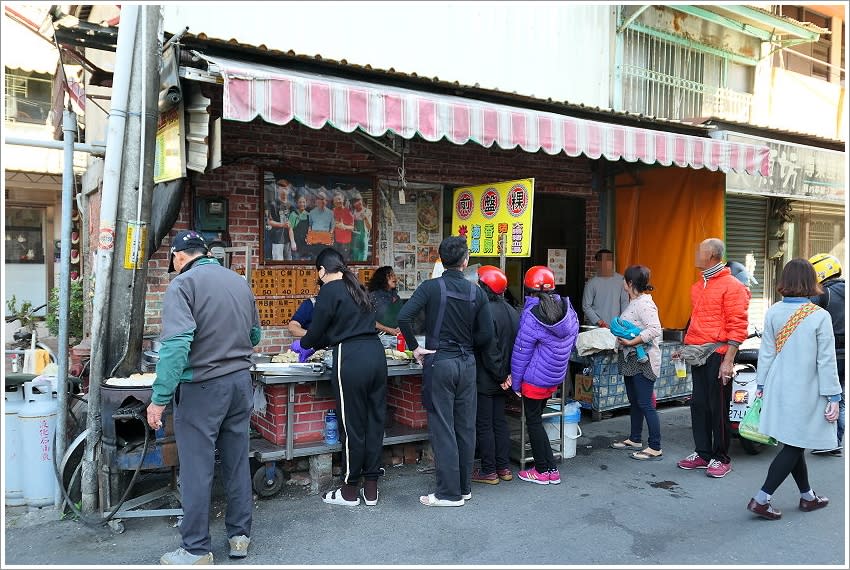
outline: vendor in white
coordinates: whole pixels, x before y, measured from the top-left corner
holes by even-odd
[[[596,276],[590,279],[585,286],[582,302],[582,307],[584,314],[584,319],[587,324],[608,328],[611,321],[625,310],[629,303],[629,298],[623,287],[623,276],[614,271],[613,251],[606,249],[601,249],[595,255],[597,270]]]

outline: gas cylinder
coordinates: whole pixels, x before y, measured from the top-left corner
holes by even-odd
[[[21,472],[23,479],[23,493],[24,499],[29,507],[40,507],[54,504],[56,494],[58,489],[53,465],[54,437],[56,427],[58,407],[50,381],[46,383],[24,382],[24,406],[18,413],[21,436]]]
[[[5,506],[22,506],[26,504],[23,493],[23,478],[21,456],[21,437],[19,412],[24,406],[24,394],[22,386],[7,386],[4,392],[5,408],[3,431],[5,435],[4,440],[5,490]],[[15,388],[14,392],[9,390]]]

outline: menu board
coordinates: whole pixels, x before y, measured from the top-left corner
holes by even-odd
[[[251,282],[251,287],[257,303],[261,326],[286,326],[297,309],[304,300],[317,293],[317,273],[315,269],[288,268],[284,269],[257,269],[252,271]],[[361,268],[357,270],[358,280],[366,286],[374,271],[372,268]],[[245,271],[239,271],[243,276]]]
[[[420,283],[430,278],[435,263],[439,255],[438,250],[442,237],[442,201],[443,189],[441,185],[409,183],[404,188],[404,205],[399,202],[399,186],[392,182],[380,182],[379,189],[380,210],[381,214],[378,247],[379,264],[393,267],[397,280],[397,290],[400,298],[409,298]]]
[[[554,274],[556,285],[562,285],[566,284],[566,249],[548,249],[547,264]]]

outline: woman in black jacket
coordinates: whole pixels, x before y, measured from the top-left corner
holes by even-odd
[[[358,494],[360,477],[365,478],[362,496],[366,505],[376,505],[378,500],[377,480],[382,473],[380,464],[382,451],[386,409],[387,370],[385,354],[375,328],[376,314],[365,288],[346,265],[341,254],[333,248],[324,248],[317,257],[315,263],[322,286],[316,300],[311,324],[305,336],[300,341],[303,348],[317,348],[330,347],[333,352],[332,385],[336,396],[342,449],[343,484],[341,488],[325,493],[321,498],[328,504],[355,506],[361,504]]]
[[[511,356],[519,324],[519,316],[516,310],[506,302],[504,296],[507,286],[507,278],[503,271],[494,266],[481,266],[478,271],[479,285],[486,293],[494,323],[495,333],[490,344],[483,351],[476,351],[476,374],[478,398],[477,403],[476,432],[477,446],[482,466],[473,472],[471,481],[480,483],[497,484],[502,480],[508,481],[513,478],[509,465],[510,435],[504,412],[507,392],[511,386],[510,368]]]

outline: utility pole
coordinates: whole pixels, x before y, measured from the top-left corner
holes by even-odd
[[[138,27],[139,5],[124,5],[122,9],[117,42],[115,66],[113,77],[111,106],[108,122],[103,185],[101,191],[101,209],[98,245],[95,267],[95,294],[93,299],[91,340],[90,380],[89,384],[86,446],[81,463],[81,505],[83,513],[92,514],[97,512],[99,491],[98,476],[99,445],[102,431],[100,386],[104,378],[109,297],[111,286],[110,277],[114,246],[115,221],[117,208],[129,92]]]
[[[160,83],[161,43],[158,34],[161,16],[159,6],[150,5],[140,8],[141,33],[137,39],[137,48],[128,106],[132,111],[127,123],[115,239],[117,254],[111,273],[112,288],[108,310],[106,377],[125,377],[139,371],[144,325],[148,245],[147,234],[150,229],[156,130],[158,115],[158,99]],[[134,112],[138,109],[142,110],[141,117]]]

